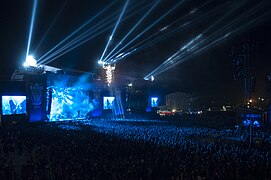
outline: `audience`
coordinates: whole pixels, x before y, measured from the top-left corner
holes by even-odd
[[[182,126],[181,123],[177,124],[171,121],[109,120],[89,120],[87,121],[76,121],[44,123],[37,123],[22,125],[0,126],[0,160],[1,164],[0,171],[0,179],[180,179],[193,179],[197,180],[210,179],[270,179],[271,175],[271,152],[269,143],[259,146],[254,143],[251,145],[243,138],[239,138],[248,132],[241,129],[214,129],[203,127]],[[260,130],[254,131],[254,137],[270,137]],[[233,141],[228,141],[228,139],[233,139]]]

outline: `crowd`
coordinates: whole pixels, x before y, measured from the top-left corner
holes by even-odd
[[[262,146],[250,145],[246,143],[237,141],[233,142],[227,142],[223,141],[223,137],[233,135],[235,131],[213,129],[209,128],[191,127],[187,126],[183,127],[164,121],[143,121],[92,120],[88,121],[77,121],[46,123],[36,123],[24,125],[0,126],[0,160],[1,164],[0,171],[0,179],[96,179],[190,179],[198,180],[205,179],[270,179],[271,175],[271,151],[269,145]]]

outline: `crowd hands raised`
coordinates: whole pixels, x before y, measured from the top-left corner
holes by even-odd
[[[270,179],[271,175],[271,151],[269,145],[261,146],[250,145],[239,141],[229,142],[225,142],[222,137],[232,137],[239,133],[235,130],[221,130],[199,127],[179,126],[163,121],[146,122],[112,121],[93,120],[95,121],[42,123],[36,124],[4,126],[0,127],[1,156],[0,179],[96,179],[180,179],[178,180],[187,179],[197,180],[206,179]]]

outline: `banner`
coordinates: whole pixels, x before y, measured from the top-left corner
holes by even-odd
[[[28,87],[29,93],[29,104],[28,102],[29,108],[29,118],[30,122],[43,121],[45,120],[46,114],[46,83],[45,76],[41,75],[29,75],[29,82]]]

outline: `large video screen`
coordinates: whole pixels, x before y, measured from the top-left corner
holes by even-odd
[[[103,97],[103,109],[105,110],[110,109],[114,109],[115,97]]]
[[[89,112],[91,112],[94,108],[94,103],[90,102],[88,94],[86,91],[83,91],[75,87],[70,87],[62,88],[52,87],[52,100],[51,105],[50,118],[49,116],[50,121],[64,120],[80,118],[85,118]]]
[[[22,114],[26,114],[26,96],[2,96],[2,115]]]
[[[151,107],[158,107],[158,98],[156,97],[151,97]]]

